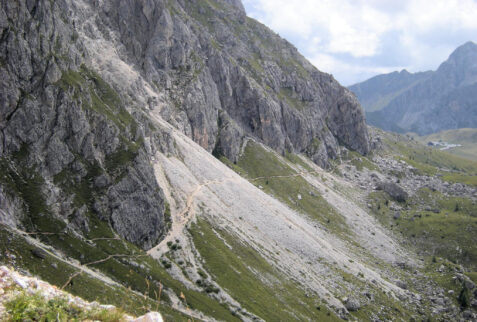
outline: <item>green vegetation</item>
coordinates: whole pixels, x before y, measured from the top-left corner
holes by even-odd
[[[473,185],[477,185],[477,162],[473,161],[425,146],[404,136],[389,134],[391,133],[380,132],[384,137],[385,149],[386,153],[390,153],[398,159],[403,160],[415,168],[417,173],[420,174],[433,176],[438,175],[442,175],[443,180],[451,182],[458,182]]]
[[[0,249],[2,254],[15,254],[16,258],[15,266],[27,269],[32,273],[51,283],[60,287],[65,285],[65,290],[71,293],[82,297],[90,301],[112,304],[122,308],[127,312],[138,315],[158,307],[160,311],[174,316],[174,320],[186,320],[183,315],[176,313],[168,307],[169,299],[163,292],[160,305],[156,300],[159,295],[159,285],[174,292],[178,297],[183,293],[185,304],[189,307],[203,312],[219,320],[229,320],[233,317],[226,307],[207,296],[206,290],[203,293],[187,289],[182,283],[172,278],[164,267],[158,262],[133,245],[120,239],[116,239],[108,225],[102,221],[98,220],[90,223],[93,228],[87,237],[95,241],[93,243],[77,239],[71,235],[62,233],[52,234],[56,229],[50,226],[49,235],[37,235],[46,244],[53,245],[69,257],[76,259],[92,268],[96,268],[104,274],[125,287],[121,288],[106,285],[102,282],[82,273],[75,277],[72,282],[67,284],[68,279],[79,271],[75,268],[62,262],[49,255],[43,260],[33,256],[31,252],[35,247],[27,243],[22,237],[9,232],[5,229],[0,230]],[[146,296],[136,296],[132,291],[136,291]],[[120,293],[128,289],[128,297]],[[54,262],[58,269],[51,269]],[[102,261],[96,264],[87,264],[97,261]],[[103,238],[100,240],[94,240],[94,238]]]
[[[469,185],[477,186],[477,176],[473,176],[464,174],[457,173],[453,173],[451,174],[447,174],[443,176],[443,180],[453,183],[463,183]]]
[[[7,314],[6,321],[52,321],[89,320],[109,322],[114,322],[123,320],[124,314],[121,310],[115,309],[108,310],[99,308],[85,309],[70,303],[67,298],[54,298],[49,300],[39,294],[29,294],[22,292],[6,303],[5,306]]]
[[[434,192],[426,188],[421,190],[407,202],[407,209],[400,211],[400,218],[394,218],[395,212],[390,210],[391,203],[389,198],[384,192],[377,192],[370,194],[369,199],[373,207],[373,211],[381,222],[404,237],[421,252],[429,256],[438,256],[474,269],[476,268],[477,258],[477,246],[474,239],[477,234],[477,206],[469,199],[445,196],[439,192]]]
[[[294,91],[290,88],[281,88],[278,94],[278,98],[282,101],[285,101],[289,106],[294,108],[298,110],[302,110],[306,108],[306,103],[296,98],[295,95]]]
[[[475,283],[477,283],[477,272],[470,272],[466,273],[467,276]]]
[[[164,296],[161,297],[161,304],[154,300],[157,296],[152,298],[141,296],[126,287],[122,287],[108,284],[85,273],[80,273],[77,268],[55,257],[48,253],[45,254],[43,259],[33,256],[32,251],[37,248],[26,241],[24,237],[11,231],[3,226],[0,226],[0,252],[2,255],[0,263],[17,267],[28,271],[32,274],[50,283],[63,288],[72,275],[79,274],[65,287],[65,291],[83,298],[88,301],[96,301],[103,304],[109,304],[114,305],[128,313],[134,315],[141,315],[151,310],[159,309],[167,319],[182,321],[187,321],[186,316],[170,308],[164,301]]]
[[[301,157],[293,153],[287,152],[285,152],[285,158],[292,163],[299,166],[306,171],[311,172],[315,171],[314,170],[313,168],[304,161],[301,158]]]
[[[205,267],[215,281],[231,294],[245,309],[267,321],[317,320],[322,321],[338,321],[339,319],[323,305],[320,305],[319,299],[307,296],[302,286],[296,284],[287,278],[275,269],[251,247],[223,230],[215,229],[207,222],[199,219],[190,229],[195,245],[205,262]],[[226,246],[230,245],[232,249]]]
[[[352,163],[351,164],[355,166],[357,170],[362,171],[364,167],[365,168],[369,170],[379,171],[379,168],[366,157],[361,155],[357,152],[352,151],[348,151],[342,158],[344,160],[348,160]]]
[[[453,144],[459,144],[463,146],[445,150],[449,153],[465,158],[475,161],[477,161],[477,129],[463,128],[464,129],[449,130],[437,133],[432,134],[424,137],[415,136],[417,140],[424,144],[426,144],[431,141],[432,142],[437,142],[441,141]]]
[[[94,179],[95,178],[103,173],[102,168],[96,163],[88,163],[83,160],[82,164],[84,164],[87,170],[86,176],[80,180],[74,180],[75,176],[72,170],[68,169],[65,169],[54,177],[54,183],[62,187],[67,194],[74,196],[73,203],[75,207],[79,208],[86,204],[90,209],[93,205],[94,199],[92,186],[91,186]],[[100,189],[96,189],[95,193],[98,194]]]
[[[120,170],[130,163],[136,158],[137,154],[137,150],[135,149],[133,150],[119,150],[108,156],[106,160],[106,169],[107,169],[109,173],[113,173],[117,171],[118,170]]]
[[[4,157],[0,159],[0,184],[3,184],[7,189],[7,193],[15,195],[23,200],[23,208],[25,215],[24,226],[31,228],[37,226],[45,228],[52,226],[64,227],[64,224],[52,218],[44,218],[46,213],[49,211],[42,190],[44,183],[43,177],[36,172],[35,169],[28,167],[25,164],[28,153],[28,148],[24,144],[20,150],[11,157]]]
[[[454,279],[455,275],[455,272],[460,270],[460,266],[444,258],[433,256],[426,256],[425,259],[422,272],[425,274],[427,280],[426,283],[431,283],[434,288],[440,287],[448,291],[453,291],[453,296],[449,293],[448,297],[452,300],[454,305],[458,305],[458,296],[462,289],[462,284],[458,282]]]
[[[313,138],[311,142],[307,148],[307,152],[309,155],[313,155],[318,152],[320,147],[322,143],[320,139],[316,138]]]
[[[460,293],[459,292],[458,301],[459,303],[462,308],[466,308],[470,306],[470,294],[469,290],[465,284],[464,284]]]
[[[189,9],[190,7],[190,14],[194,20],[199,22],[204,27],[208,29],[208,31],[213,32],[214,28],[213,22],[213,18],[216,17],[215,10],[215,6],[213,6],[211,1],[207,0],[199,0],[191,3]]]
[[[257,186],[261,186],[264,192],[274,196],[292,208],[308,216],[312,219],[318,221],[330,229],[344,238],[351,238],[352,233],[347,226],[343,217],[332,208],[320,194],[318,190],[309,183],[287,164],[285,160],[281,159],[274,153],[268,151],[259,144],[249,141],[245,149],[245,153],[240,158],[236,165],[230,167]]]

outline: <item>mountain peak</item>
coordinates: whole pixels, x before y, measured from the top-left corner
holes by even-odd
[[[451,61],[461,61],[467,59],[467,58],[477,56],[477,44],[471,41],[469,41],[455,49],[449,57],[450,62]]]
[[[237,8],[244,13],[245,13],[245,9],[241,0],[223,0],[227,3],[231,5],[236,8]]]
[[[452,78],[458,83],[455,84],[460,84],[462,82],[469,84],[477,81],[476,72],[477,74],[477,45],[473,42],[469,41],[455,49],[449,57],[445,62],[441,64],[437,71],[439,73],[443,73],[447,75],[456,75]]]

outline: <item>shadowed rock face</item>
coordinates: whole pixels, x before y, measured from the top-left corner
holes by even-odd
[[[145,248],[153,246],[164,234],[164,196],[154,177],[150,158],[156,150],[168,151],[175,147],[160,130],[154,128],[146,116],[149,109],[157,109],[163,118],[210,152],[215,151],[234,161],[238,158],[244,138],[253,137],[280,152],[291,151],[306,154],[322,167],[338,155],[340,144],[364,154],[370,150],[364,115],[355,97],[327,74],[320,72],[302,57],[293,46],[259,23],[247,17],[240,0],[182,1],[145,0],[81,1],[31,1],[3,1],[0,10],[0,152],[2,171],[12,174],[1,179],[0,186],[12,188],[36,174],[42,179],[34,184],[43,207],[27,207],[27,217],[48,213],[65,220],[70,228],[79,231],[88,231],[91,219],[96,216],[107,222],[123,237]],[[13,213],[20,211],[28,198],[14,189],[0,189],[0,199],[8,201],[8,210],[2,213],[2,221],[16,223]],[[99,55],[96,46],[110,45],[109,52],[121,58],[121,64],[110,61],[107,54]],[[117,76],[137,72],[149,85],[147,92],[142,83]]]

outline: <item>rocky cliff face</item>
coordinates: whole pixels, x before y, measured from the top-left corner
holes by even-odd
[[[131,115],[121,98],[100,76],[84,65],[86,52],[72,23],[67,18],[70,8],[68,2],[28,1],[2,2],[0,13],[0,55],[2,80],[0,86],[0,140],[2,199],[9,201],[1,205],[7,222],[13,222],[23,212],[22,224],[32,231],[47,223],[45,218],[52,214],[68,224],[69,229],[88,231],[91,218],[97,216],[109,222],[121,236],[144,247],[152,247],[164,232],[164,204],[162,192],[155,180],[143,146],[146,124],[139,124]]]
[[[236,159],[244,136],[249,135],[258,138],[276,150],[283,151],[307,152],[318,164],[327,165],[327,158],[337,156],[339,142],[362,153],[366,153],[369,149],[363,113],[354,97],[330,76],[316,70],[288,43],[259,23],[247,17],[239,1],[231,2],[232,6],[220,1],[199,1],[192,3],[138,2],[116,1],[97,9],[102,11],[101,28],[117,31],[129,57],[133,57],[134,63],[148,81],[154,84],[163,95],[162,113],[163,117],[183,130],[208,151],[219,150],[231,159]],[[124,21],[136,21],[146,12],[149,16],[142,20],[142,24],[124,24]]]
[[[74,231],[87,231],[93,218],[105,220],[123,237],[145,248],[151,248],[165,232],[165,204],[162,191],[155,180],[150,162],[156,150],[175,152],[167,134],[149,123],[150,109],[158,111],[164,119],[189,136],[207,150],[237,161],[244,138],[253,137],[280,152],[290,151],[308,154],[318,165],[327,166],[329,158],[338,156],[340,144],[364,154],[370,151],[364,115],[355,97],[328,75],[317,70],[301,56],[293,46],[259,23],[247,17],[240,0],[165,1],[161,0],[68,1],[29,1],[2,1],[0,13],[0,66],[2,77],[0,84],[0,117],[1,193],[4,221],[11,223],[25,213],[19,224],[33,229],[43,223],[45,214],[53,214]]]
[[[409,75],[400,75],[389,80],[389,84],[384,87],[375,83],[374,79],[352,86],[351,90],[355,91],[363,104],[369,106],[379,106],[380,110],[368,113],[368,122],[384,129],[399,132],[416,132],[422,135],[437,132],[444,130],[471,127],[477,127],[477,115],[475,107],[477,102],[477,50],[477,44],[468,42],[455,50],[447,60],[435,72],[421,73]],[[408,84],[408,80],[418,79]],[[381,79],[384,76],[379,76],[375,79]]]

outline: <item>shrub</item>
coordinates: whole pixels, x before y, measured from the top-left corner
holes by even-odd
[[[207,274],[203,271],[199,269],[197,272],[199,276],[200,276],[204,279],[207,279],[208,278]]]
[[[458,300],[459,303],[462,308],[466,308],[469,307],[470,303],[470,296],[469,291],[466,285],[464,284],[462,289],[459,295]]]

